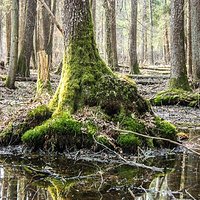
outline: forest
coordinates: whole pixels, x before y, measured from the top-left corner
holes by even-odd
[[[118,200],[141,200],[200,199],[200,89],[200,0],[1,0],[0,9],[0,199],[17,200],[107,200],[111,198]]]

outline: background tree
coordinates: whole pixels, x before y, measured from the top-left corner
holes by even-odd
[[[192,41],[191,26],[191,1],[186,2],[188,3],[188,12],[187,29],[188,27],[187,32],[188,32],[187,41],[187,45],[188,43],[187,48],[188,46],[187,50],[188,70],[188,74],[191,78],[192,76]]]
[[[11,19],[12,23],[11,30],[11,43],[10,54],[10,58],[8,74],[6,81],[6,86],[9,88],[15,88],[15,81],[17,65],[18,53],[18,40],[19,22],[19,0],[12,0],[12,5]]]
[[[137,0],[132,0],[131,3],[131,20],[130,33],[129,38],[130,36],[130,50],[129,48],[130,63],[131,73],[134,74],[138,74],[139,72],[139,66],[137,56]]]
[[[191,5],[191,22],[192,40],[192,66],[193,81],[196,83],[200,83],[200,55],[199,51],[200,47],[200,1],[196,0],[192,0],[190,1]]]
[[[11,40],[11,16],[10,5],[6,7],[8,7],[8,10],[6,14],[6,35],[7,51],[7,56],[6,54],[7,60],[8,65],[10,61],[10,56]]]
[[[48,63],[50,68],[52,68],[52,56],[53,38],[54,28],[54,24],[47,11],[43,6],[42,9],[42,24],[43,41],[40,41],[41,43],[43,42],[43,45],[42,50],[43,48],[48,56]],[[46,5],[48,6],[54,16],[55,16],[56,12],[56,0],[45,0]]]
[[[153,52],[154,54],[153,41],[153,26],[154,28],[153,21],[153,11],[152,0],[149,0],[149,4],[150,18],[150,64],[154,64],[154,56]]]
[[[187,77],[186,62],[185,52],[184,33],[184,8],[183,10],[184,4],[184,0],[172,0],[171,3],[171,25],[170,23],[171,31],[170,33],[171,37],[171,73],[170,77],[169,86],[172,89],[177,89],[190,90],[189,85]]]
[[[163,18],[164,22],[164,39],[163,37],[164,41],[163,39],[164,43],[164,59],[166,64],[169,64],[170,60],[170,49],[169,38],[169,34],[168,27],[169,29],[168,23],[169,25],[167,18],[168,20],[169,12],[170,14],[170,9],[168,8],[168,4],[167,0],[164,0],[164,7],[163,11],[164,19]]]
[[[33,37],[36,19],[36,15],[37,1],[30,0],[26,0],[25,19],[25,26],[24,30],[23,37],[21,40],[22,44],[21,45],[21,50],[19,56],[18,63],[18,67],[17,72],[19,76],[24,77],[29,77],[30,75],[30,62],[33,49]]]
[[[147,61],[147,0],[143,0],[142,11],[142,43],[141,58],[141,62],[144,63]]]
[[[118,68],[118,64],[117,47],[116,30],[116,15],[115,6],[116,8],[115,0],[104,0],[105,13],[106,21],[106,46],[107,58],[109,66],[114,70],[117,70]]]

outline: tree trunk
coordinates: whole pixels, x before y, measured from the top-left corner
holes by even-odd
[[[168,26],[168,22],[167,20],[165,21],[164,36],[164,51],[165,63],[168,64],[170,63],[170,50],[169,37],[169,33],[168,29],[169,25]],[[169,15],[167,8],[167,0],[164,0],[164,6],[165,12],[164,10],[165,14],[164,17],[167,18],[167,15]]]
[[[188,38],[187,36],[188,42],[187,41],[188,45],[188,56],[187,54],[188,58],[188,74],[191,78],[192,76],[192,43],[191,28],[191,3],[192,2],[188,1],[188,16],[189,14],[188,19]]]
[[[142,19],[142,51],[141,60],[143,64],[146,63],[147,57],[147,10],[146,12],[147,8],[147,3],[146,1],[148,0],[143,0],[143,4]]]
[[[116,30],[116,19],[115,4],[115,0],[104,0],[105,13],[106,17],[106,42],[107,48],[106,46],[107,57],[108,63],[112,70],[118,70],[118,65],[117,48]]]
[[[152,0],[149,0],[149,4],[150,14],[150,23],[151,27],[150,32],[150,64],[154,64],[154,60],[153,51],[154,51],[153,44],[153,13]]]
[[[200,56],[199,52],[200,46],[200,20],[199,22],[200,16],[200,1],[196,0],[191,0],[191,22],[192,40],[192,69],[193,79],[194,83],[198,85],[200,88]]]
[[[2,10],[0,9],[0,59],[2,59],[3,56],[3,49],[2,49],[3,44],[2,44],[2,32],[3,32],[3,26],[2,27],[3,23],[2,24],[3,16],[2,16]],[[2,61],[0,60],[0,61]]]
[[[48,63],[51,69],[52,67],[52,56],[53,38],[54,28],[54,24],[52,20],[49,16],[49,14],[46,8],[42,7],[42,31],[43,35],[42,40],[44,40],[39,42],[42,43],[43,43],[40,50],[45,50],[47,55],[48,55]],[[47,5],[54,15],[55,15],[56,11],[56,0],[45,0],[46,5]]]
[[[115,79],[112,73],[107,67],[101,59],[95,45],[93,29],[90,12],[89,5],[89,0],[84,1],[78,0],[75,1],[71,0],[65,0],[64,13],[64,18],[65,48],[65,54],[63,63],[62,76],[61,81],[57,90],[50,104],[50,107],[60,110],[67,109],[73,112],[81,108],[85,105],[100,105],[106,110],[108,106],[110,110],[116,110],[120,103],[113,100],[117,98],[119,101],[123,101],[123,98],[117,97],[105,97],[105,90],[108,89],[106,85],[102,85],[101,81],[108,81],[107,84],[112,85],[109,81],[111,79]],[[135,93],[134,98],[140,99]],[[68,16],[75,16],[71,19],[69,19]],[[109,99],[103,101],[104,97]],[[73,4],[73,9],[69,6]],[[111,78],[106,77],[111,75]],[[104,92],[99,92],[104,89]],[[116,91],[115,94],[120,93]],[[125,106],[122,102],[120,104]],[[99,90],[98,95],[96,92]],[[78,13],[76,15],[73,13]],[[101,97],[100,99],[99,94]],[[115,98],[112,100],[110,99]]]
[[[131,73],[134,74],[139,74],[139,68],[137,56],[137,5],[137,0],[132,0],[131,3],[131,20],[130,37],[130,47],[129,51],[130,59],[130,65]]]
[[[22,45],[24,39],[25,25],[26,13],[27,1],[29,0],[21,0],[19,3],[19,41],[18,50],[20,53]]]
[[[96,8],[97,4],[96,6],[96,0],[91,0],[92,6],[92,15],[93,21],[94,33],[96,36]]]
[[[38,52],[38,71],[37,88],[37,92],[36,92],[38,96],[44,95],[43,96],[51,94],[52,90],[51,89],[50,79],[49,66],[49,61],[48,56],[44,50]]]
[[[7,49],[7,62],[9,65],[10,59],[10,54],[11,40],[11,11],[8,11],[8,13],[6,13],[6,35]]]
[[[37,1],[29,0],[27,0],[26,14],[25,19],[25,26],[23,38],[21,46],[21,50],[18,61],[18,67],[17,74],[22,77],[29,77],[30,75],[30,61],[33,49],[33,37],[35,25],[36,17],[36,15]]]
[[[8,74],[6,81],[6,86],[9,88],[15,88],[15,81],[17,65],[18,51],[18,39],[19,21],[19,0],[12,0],[12,4],[11,19],[12,23],[11,32],[11,43],[10,56],[11,54],[10,60]]]
[[[177,89],[190,90],[189,85],[187,77],[186,62],[185,54],[184,39],[184,13],[183,8],[184,4],[184,0],[172,0],[171,3],[171,71],[170,82],[169,87],[172,89]]]

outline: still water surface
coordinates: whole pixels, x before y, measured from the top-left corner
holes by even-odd
[[[167,157],[160,157],[146,160],[144,164],[160,167],[165,167],[170,170],[165,174],[158,174],[148,170],[131,167],[119,164],[104,164],[95,162],[88,162],[79,160],[75,161],[61,157],[54,157],[54,158],[34,156],[24,158],[20,157],[6,156],[0,156],[0,199],[5,200],[50,200],[54,199],[59,200],[98,200],[102,199],[107,200],[127,200],[131,199],[140,200],[154,200],[189,199],[200,199],[200,159],[192,154],[183,153]]]

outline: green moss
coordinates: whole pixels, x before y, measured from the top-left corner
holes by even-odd
[[[121,148],[122,147],[126,152],[126,150],[130,151],[132,150],[136,150],[137,147],[141,145],[141,141],[138,137],[131,133],[127,134],[126,133],[122,133],[118,136],[117,140],[118,146],[119,144]]]
[[[26,58],[24,54],[24,47],[21,51],[20,55],[19,56],[17,67],[17,74],[18,74],[22,77],[29,77],[30,75],[30,70],[29,65],[31,64],[26,62],[29,60],[26,60]]]
[[[140,122],[138,119],[130,117],[126,117],[122,123],[121,125],[123,129],[129,130],[134,132],[143,133],[145,131],[145,127],[144,123]]]
[[[48,81],[43,81],[38,79],[37,84],[37,95],[45,95],[46,93],[52,95],[53,93],[51,85],[51,83],[48,79]]]
[[[145,140],[148,147],[150,148],[154,148],[154,144],[153,139],[149,138],[146,138]]]
[[[137,61],[132,67],[131,65],[131,74],[140,74],[139,65]]]
[[[28,112],[28,117],[34,119],[43,120],[41,119],[45,120],[51,117],[52,113],[52,112],[46,105],[42,105],[40,106],[39,106],[32,110]]]
[[[158,132],[158,133],[161,137],[168,138],[173,140],[174,139],[175,141],[176,137],[177,130],[175,126],[169,122],[160,118],[161,117],[156,117],[155,119],[156,129]]]
[[[22,137],[22,141],[26,144],[33,147],[39,148],[43,148],[46,140],[47,141],[52,145],[56,146],[60,144],[67,143],[67,141],[61,141],[64,139],[69,139],[73,137],[73,136],[80,135],[81,133],[81,124],[77,121],[73,119],[68,118],[68,114],[63,113],[62,115],[58,116],[55,117],[48,120],[41,125],[37,126],[33,129],[29,130],[25,133],[24,133]]]
[[[179,90],[191,91],[190,87],[189,86],[187,75],[182,75],[181,77],[175,78],[170,78],[169,84],[169,88],[172,89],[179,89],[177,90],[181,89]]]
[[[129,130],[134,132],[143,133],[145,132],[145,126],[144,122],[140,121],[142,120],[137,119],[137,115],[136,117],[133,113],[131,114],[127,114],[125,110],[123,108],[121,109],[119,114],[115,116],[114,121],[115,121],[120,124],[120,128],[122,129]]]
[[[98,133],[98,128],[96,124],[91,121],[88,121],[85,125],[87,133],[92,136],[96,135],[97,131]]]
[[[193,93],[182,90],[172,89],[174,90],[171,90],[163,91],[159,93],[152,99],[151,98],[151,103],[155,105],[177,105],[177,104],[185,106],[195,107],[199,107],[199,103],[200,95],[197,93]]]
[[[41,124],[45,121],[51,117],[52,113],[46,105],[42,105],[44,106],[39,106],[27,113],[28,114],[16,120],[16,122],[10,122],[8,126],[0,133],[0,144],[3,145],[7,145],[9,144],[16,145],[21,143],[21,135],[25,133],[25,132],[33,127],[34,127]]]
[[[97,141],[102,144],[109,147],[110,145],[109,139],[107,135],[98,135],[96,138]]]

